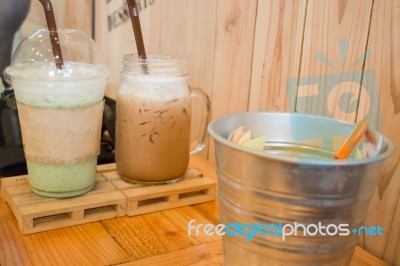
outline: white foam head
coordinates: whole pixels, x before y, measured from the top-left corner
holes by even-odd
[[[25,68],[21,67],[13,69],[12,85],[15,91],[16,98],[18,101],[29,105],[47,107],[64,107],[79,106],[91,104],[101,101],[104,96],[105,85],[109,77],[104,72],[104,68],[98,68],[94,65],[79,63],[67,63],[65,69],[61,70],[51,69],[39,65],[36,67]]]
[[[127,75],[122,83],[119,88],[118,93],[121,95],[129,95],[137,97],[146,99],[161,100],[168,100],[189,97],[190,95],[187,84],[187,77],[185,76],[172,77],[164,76],[142,75],[133,75],[131,76]]]

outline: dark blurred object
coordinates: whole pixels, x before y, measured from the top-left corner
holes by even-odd
[[[7,176],[20,175],[26,173],[26,165],[22,145],[19,121],[15,98],[12,90],[7,89],[1,94],[0,101],[0,176]]]
[[[0,176],[16,175],[26,172],[26,165],[22,147],[21,137],[15,99],[12,90],[6,90],[1,94],[0,101]],[[30,0],[1,0],[0,5],[0,75],[10,63],[14,36],[24,20],[28,12],[30,5]],[[6,85],[3,80],[4,85]]]
[[[0,101],[0,177],[3,176],[3,177],[20,175],[27,173],[26,164],[24,156],[19,123],[17,106],[16,105],[15,97],[12,89],[7,89],[1,94]],[[111,163],[115,161],[114,156],[115,117],[115,101],[106,97],[103,118],[103,123],[101,135],[101,151],[98,160],[98,164]]]
[[[103,164],[108,163],[115,162],[115,157],[114,153],[115,147],[115,126],[116,104],[115,100],[105,97],[105,103],[103,115],[102,135],[101,140],[101,152],[98,158],[98,164]]]
[[[112,139],[115,140],[115,128],[116,108],[116,104],[115,100],[105,97],[105,103],[103,121],[103,126],[105,126]]]
[[[24,20],[28,12],[30,5],[30,0],[1,0],[0,3],[0,67],[0,73],[3,73],[4,69],[10,64],[11,53],[14,36]]]

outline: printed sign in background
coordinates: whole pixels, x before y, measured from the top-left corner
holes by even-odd
[[[217,2],[213,0],[192,1],[180,0],[137,0],[144,42],[147,53],[160,53],[183,57],[188,60],[189,85],[205,90],[212,97],[213,78],[220,80],[226,75],[214,77],[213,65],[216,59],[215,54],[215,28],[217,8]],[[106,56],[107,64],[111,69],[113,74],[113,81],[107,85],[106,95],[112,98],[116,97],[116,91],[121,79],[122,61],[123,55],[137,52],[131,21],[128,17],[126,0],[95,0],[95,9],[94,38]],[[218,108],[214,108],[214,110],[225,107],[217,104]],[[235,86],[240,87],[239,82]]]
[[[111,69],[113,78],[111,82],[107,85],[106,95],[112,98],[116,97],[116,89],[121,81],[122,62],[124,54],[137,53],[128,6],[126,0],[106,0],[95,2],[95,14],[94,37],[97,43],[106,57],[106,64]],[[159,50],[158,43],[153,37],[159,38],[157,32],[159,20],[150,20],[154,16],[158,16],[160,7],[159,1],[153,0],[142,0],[136,1],[139,12],[144,41],[147,51],[157,52]]]

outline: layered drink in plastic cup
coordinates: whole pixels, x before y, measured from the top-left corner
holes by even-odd
[[[105,86],[109,76],[109,72],[104,65],[96,47],[93,41],[80,31],[59,29],[58,33],[64,60],[64,65],[62,69],[57,69],[52,52],[48,30],[39,30],[31,35],[21,43],[13,55],[11,66],[6,71],[6,78],[12,85],[15,91],[24,148],[28,171],[28,178],[32,191],[42,196],[55,197],[72,197],[88,192],[94,187],[96,174],[97,158],[100,151],[100,140],[104,103],[103,99]]]

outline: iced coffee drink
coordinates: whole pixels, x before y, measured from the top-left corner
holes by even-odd
[[[23,57],[25,49],[32,50],[32,49],[41,50],[36,44],[29,45],[29,41],[21,44],[16,53],[14,63],[7,71],[7,75],[14,89],[16,97],[24,149],[28,171],[28,178],[32,191],[42,196],[55,197],[69,197],[82,194],[92,189],[95,183],[97,160],[100,147],[100,139],[102,120],[104,91],[107,78],[106,70],[103,65],[65,60],[63,69],[57,69],[55,65],[50,63],[51,58],[47,61],[38,60],[31,62],[17,59]],[[61,39],[66,34],[76,34],[82,39],[83,33],[75,31],[59,33]],[[49,35],[44,32],[42,36],[38,33],[33,34],[33,39],[43,39]],[[75,60],[74,56],[68,59],[68,53],[65,53],[67,59]],[[64,45],[68,44],[68,40],[64,40]],[[64,52],[68,51],[68,47],[64,47]]]
[[[124,63],[123,80],[118,89],[117,97],[116,136],[116,164],[119,175],[125,180],[131,182],[157,183],[174,182],[183,176],[188,166],[191,141],[191,118],[193,93],[188,89],[186,71],[186,61],[182,59],[176,59],[160,55],[150,55],[147,60],[139,59],[133,55],[124,56]],[[203,117],[208,117],[208,97],[203,93],[199,98],[206,105]],[[197,137],[197,143],[202,143],[197,148],[202,145],[204,139],[205,125],[202,129],[201,137]]]
[[[117,99],[117,136],[116,159],[118,170],[122,177],[134,177],[136,181],[150,182],[163,181],[178,178],[184,174],[188,165],[190,137],[191,98],[187,91],[184,78],[167,79],[142,76],[128,81],[120,88]],[[133,86],[142,88],[134,91],[129,89]],[[164,85],[160,89],[160,84]]]

